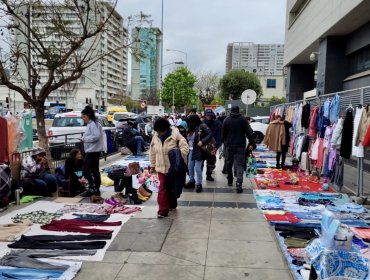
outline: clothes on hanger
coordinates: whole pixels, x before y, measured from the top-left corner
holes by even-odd
[[[346,111],[346,115],[343,124],[343,131],[346,131],[342,135],[340,151],[340,154],[342,157],[347,159],[350,158],[352,150],[352,142],[354,126],[353,109],[349,107]]]

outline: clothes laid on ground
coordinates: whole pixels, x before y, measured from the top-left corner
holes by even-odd
[[[277,224],[276,226],[275,224],[275,231],[279,232],[279,235],[285,238],[289,237],[293,237],[303,239],[310,240],[314,238],[318,237],[316,231],[312,228],[306,227],[308,228],[302,227],[297,227],[290,225]]]
[[[26,220],[28,220],[35,224],[45,224],[49,223],[53,220],[58,218],[62,216],[62,214],[45,212],[46,211],[38,210],[40,211],[35,211],[23,214],[18,214],[11,218],[14,223],[21,223]]]
[[[0,241],[7,242],[16,240],[19,237],[30,229],[31,222],[25,222],[23,223],[19,224],[4,224],[0,225]]]
[[[298,238],[293,237],[289,237],[284,239],[285,244],[287,247],[288,248],[305,248],[308,244],[311,241],[309,240]]]
[[[281,215],[279,214],[265,214],[265,216],[268,221],[279,222],[284,222],[297,223],[301,220],[297,218],[296,218],[294,214],[290,213],[285,213]]]
[[[73,216],[75,216],[74,220],[80,220],[96,222],[103,222],[107,220],[110,216],[109,214],[104,215],[86,214],[78,214],[74,213]]]
[[[26,280],[31,279],[36,280],[57,279],[65,272],[61,270],[46,270],[27,268],[17,268],[13,269],[8,267],[0,267],[0,274],[2,278],[0,278],[2,280],[8,280],[22,279]]]
[[[49,223],[50,224],[43,225],[42,224],[41,229],[50,230],[48,231],[69,232],[92,233],[102,233],[100,234],[109,233],[113,233],[111,232],[113,231],[109,230],[94,228],[88,228],[86,227],[105,226],[120,226],[122,222],[93,222],[82,220],[71,220],[63,219],[61,220],[54,220]]]
[[[77,203],[75,204],[66,204],[63,208],[58,210],[57,213],[61,215],[66,213],[83,212],[101,214],[111,214],[115,213],[131,215],[129,214],[135,214],[141,212],[141,208],[139,207],[116,206],[106,205],[97,205],[89,204]]]
[[[27,241],[35,241],[45,243],[51,242],[68,241],[81,241],[102,240],[108,240],[112,238],[112,234],[86,234],[82,235],[38,235],[24,236],[26,235],[21,236],[21,239]]]

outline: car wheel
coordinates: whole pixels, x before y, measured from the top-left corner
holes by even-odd
[[[257,131],[253,132],[254,139],[256,144],[261,144],[264,138],[264,137],[263,133],[259,132],[260,131]]]

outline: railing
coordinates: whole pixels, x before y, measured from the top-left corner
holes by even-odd
[[[312,97],[306,99],[288,103],[284,103],[275,105],[270,107],[270,112],[274,111],[278,107],[298,104],[304,102],[309,102],[313,106],[318,106],[324,103],[326,99],[333,97],[336,95],[340,96],[341,102],[341,113],[351,106],[354,108],[361,105],[370,104],[370,86],[361,88],[338,92]],[[356,196],[363,196],[363,174],[364,170],[370,171],[370,152],[365,149],[364,154],[364,158],[356,158],[344,159],[345,163],[350,165],[356,167],[357,171],[357,185]]]
[[[69,156],[72,149],[79,148],[83,154],[83,143],[80,139],[84,135],[84,131],[79,133],[74,133],[55,135],[51,136],[47,136],[50,141],[49,146],[52,158],[54,168],[61,167]],[[104,158],[106,160],[107,155],[113,154],[118,152],[119,144],[116,137],[116,127],[111,129],[105,129],[107,136],[107,153],[102,153],[101,158]],[[27,150],[17,155],[13,156],[13,160],[17,159],[21,160],[22,158],[31,154],[31,150]],[[58,138],[58,143],[53,141]],[[108,135],[110,135],[110,139],[108,139]],[[108,130],[111,133],[107,133]],[[62,141],[59,140],[62,139]]]

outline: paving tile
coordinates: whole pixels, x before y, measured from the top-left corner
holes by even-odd
[[[213,192],[211,193],[204,193],[206,192],[198,193],[193,192],[191,193],[183,193],[180,198],[179,200],[192,201],[213,201],[213,196],[214,196]]]
[[[212,207],[213,205],[213,201],[190,201],[189,206],[204,207]]]
[[[137,233],[118,233],[112,242],[109,248],[108,247],[108,251],[131,251],[130,249],[137,237]]]
[[[257,204],[255,203],[238,202],[237,202],[237,207],[240,208],[257,208]]]
[[[240,240],[252,241],[254,240],[275,242],[273,235],[272,237],[270,226],[265,222],[242,222],[238,221],[216,220],[212,220],[210,230],[210,239],[217,239]]]
[[[229,187],[225,188],[216,188],[214,189],[215,193],[235,193],[236,191],[236,189]],[[252,194],[253,192],[254,191],[248,188],[244,188],[246,189],[243,189],[243,194]]]
[[[129,257],[131,253],[130,251],[106,251],[104,258],[102,261],[102,262],[113,263],[119,263],[123,264]]]
[[[204,239],[208,239],[209,233],[210,224],[210,220],[201,221],[187,220],[179,220],[179,219],[174,221],[171,227],[169,232],[168,237],[173,238],[185,238]]]
[[[223,208],[237,208],[237,203],[235,202],[224,202],[214,201],[213,206],[214,208],[218,207]]]
[[[231,202],[243,202],[254,203],[256,202],[253,196],[254,195],[248,194],[241,193],[243,194],[233,193],[226,194],[224,193],[215,193],[214,196],[214,201]]]
[[[126,232],[137,233],[167,233],[170,228],[172,223],[172,219],[162,219],[152,218],[150,219],[131,219],[125,223],[122,227],[120,231],[122,233]]]
[[[142,212],[138,214],[131,218],[132,219],[152,218],[157,218],[157,214],[158,208],[157,206],[145,206],[142,210]]]
[[[110,251],[139,251],[156,252],[160,251],[167,234],[163,233],[119,233],[115,238],[108,249]]]
[[[204,280],[223,280],[227,279],[238,280],[262,280],[260,279],[267,280],[282,280],[282,279],[286,280],[293,279],[289,271],[288,270],[268,269],[239,268],[217,267],[206,267],[205,271],[205,275]]]
[[[170,264],[175,265],[186,265],[195,266],[194,262],[192,262],[185,260],[160,252],[132,252],[129,257],[127,261],[127,263],[134,264],[147,264],[166,265]]]
[[[191,201],[184,201],[178,200],[177,204],[179,205],[177,206],[189,206],[189,202]]]
[[[286,269],[287,267],[283,258],[282,254],[278,251],[276,243],[263,241],[246,241],[224,240],[209,240],[206,266],[225,267],[242,267],[272,269]]]
[[[201,266],[192,266],[168,265],[154,265],[132,264],[125,264],[119,274],[116,280],[125,280],[129,279],[140,280],[149,280],[147,279],[160,280],[203,280],[204,272],[204,268]],[[101,278],[104,279],[114,279],[112,278]]]
[[[212,220],[219,220],[238,221],[264,221],[267,223],[265,219],[258,209],[219,209],[216,208],[212,209]]]
[[[84,262],[80,271],[74,279],[77,280],[94,280],[109,279],[113,279],[117,276],[121,269],[123,265],[124,264],[110,263],[88,262]]]
[[[167,238],[162,248],[161,252],[178,258],[184,260],[190,261],[196,264],[204,265],[206,260],[207,247],[208,239],[187,239],[171,238]]]

